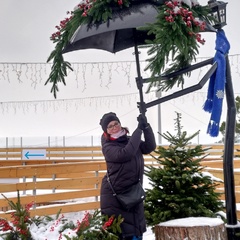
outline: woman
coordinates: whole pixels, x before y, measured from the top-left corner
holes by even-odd
[[[104,132],[102,136],[102,151],[106,161],[108,174],[112,186],[116,193],[119,193],[131,186],[139,180],[143,184],[144,164],[143,154],[150,154],[156,147],[155,138],[151,127],[147,122],[146,117],[140,114],[138,118],[138,126],[130,138],[128,135],[128,129],[121,126],[120,120],[118,118],[115,113],[111,112],[103,115],[100,124]],[[113,215],[117,216],[120,215],[125,219],[121,225],[122,234],[118,239],[131,240],[136,239],[141,240],[143,234],[146,230],[146,225],[145,220],[143,203],[140,203],[129,211],[125,210],[113,194],[113,192],[107,180],[107,176],[103,177],[101,189],[101,210],[102,214],[110,216]],[[145,141],[140,140],[143,132]]]

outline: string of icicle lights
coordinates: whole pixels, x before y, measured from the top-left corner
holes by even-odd
[[[138,91],[125,94],[117,94],[104,96],[84,97],[52,100],[44,99],[39,100],[15,101],[0,101],[0,110],[3,114],[12,111],[16,112],[19,111],[26,113],[31,111],[36,112],[43,111],[41,112],[56,111],[63,109],[68,110],[73,107],[77,110],[82,107],[93,107],[98,108],[102,106],[118,106],[126,104],[135,106],[139,99]],[[66,80],[67,84],[70,82],[74,82],[75,86],[83,93],[90,87],[89,82],[93,82],[100,87],[105,88],[111,87],[116,76],[117,76],[125,80],[120,83],[127,87],[135,86],[136,66],[135,61],[120,61],[116,62],[105,62],[71,63],[73,71],[68,72],[68,76]],[[45,87],[44,84],[51,70],[51,63],[0,63],[0,84],[5,84],[4,86],[11,89],[11,87],[17,83],[25,87],[29,87],[38,90]],[[231,73],[240,81],[240,54],[229,55],[231,67]],[[192,101],[200,98],[204,99],[207,93],[197,92],[190,95]],[[146,102],[151,101],[157,97],[153,91],[144,95]],[[196,78],[200,80],[203,75],[206,71],[206,69],[200,69]],[[148,72],[142,71],[143,78],[151,77]],[[141,69],[144,69],[147,64],[145,61],[140,61]],[[198,62],[205,60],[207,58],[197,58]],[[203,68],[209,68],[208,66]]]

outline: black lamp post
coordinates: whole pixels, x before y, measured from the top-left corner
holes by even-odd
[[[231,73],[229,61],[228,56],[226,56],[226,82],[225,86],[226,92],[227,110],[226,129],[224,148],[223,164],[224,174],[225,200],[226,214],[227,218],[227,222],[226,227],[228,240],[240,240],[240,225],[237,220],[236,209],[235,186],[234,179],[234,168],[233,164],[234,154],[234,142],[236,119],[236,109],[234,97],[234,93],[232,83]],[[219,29],[226,25],[226,7],[227,3],[221,1],[211,0],[207,2],[211,10],[211,15],[216,19],[215,25],[213,25],[214,28]]]

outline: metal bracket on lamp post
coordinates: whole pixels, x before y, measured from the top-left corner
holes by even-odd
[[[212,64],[212,66],[200,81],[199,83],[190,87],[183,89],[172,94],[167,96],[162,97],[156,100],[146,103],[146,108],[148,108],[164,102],[170,100],[187,94],[193,92],[202,88],[209,79],[211,76],[215,71],[217,67],[217,62],[213,63],[213,58],[201,62],[193,65],[191,65],[188,67],[175,72],[171,73],[167,75],[161,76],[161,79],[166,78],[171,78],[185,73],[190,72],[196,69],[200,68],[209,64]],[[150,82],[151,80],[151,78],[145,78],[147,79],[143,79],[144,83]]]
[[[227,112],[226,131],[224,147],[223,167],[224,171],[224,182],[225,194],[226,210],[227,222],[226,227],[228,240],[240,240],[240,225],[237,220],[236,209],[235,187],[234,180],[234,170],[233,166],[234,150],[234,140],[236,120],[236,110],[233,87],[232,84],[231,71],[229,62],[228,55],[226,55],[226,80],[225,89],[227,105]],[[167,75],[161,76],[160,79],[166,79],[170,78],[189,72],[207,65],[212,64],[211,68],[207,72],[203,77],[198,84],[192,86],[181,90],[167,96],[162,97],[158,99],[145,104],[146,108],[149,108],[156,105],[167,101],[187,94],[193,92],[202,88],[212,75],[215,71],[217,67],[217,63],[213,62],[213,58],[201,62],[188,67],[172,73]],[[150,82],[152,78],[143,79],[144,83]]]

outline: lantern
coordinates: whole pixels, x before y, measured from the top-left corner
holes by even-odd
[[[226,25],[226,7],[227,3],[221,1],[211,0],[207,2],[211,10],[211,14],[215,19],[216,20],[215,25],[212,26],[217,29],[221,29],[222,27]]]

